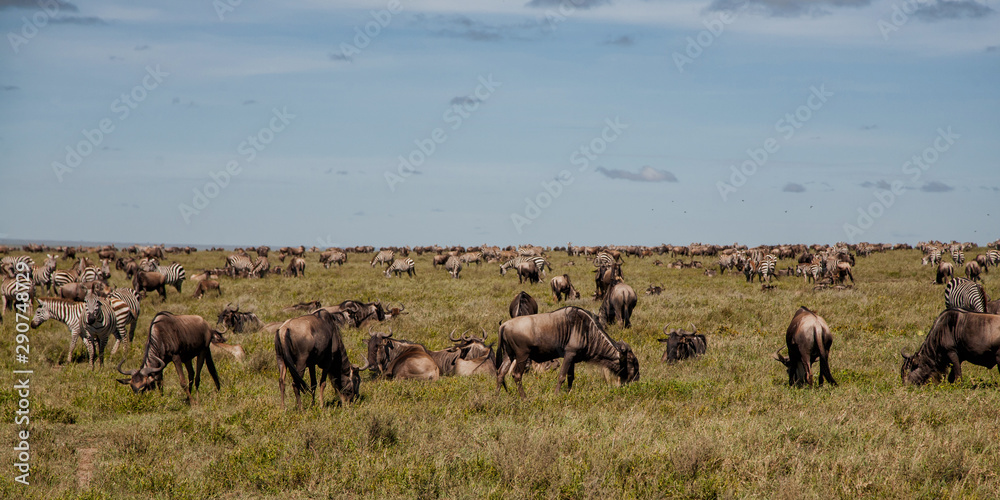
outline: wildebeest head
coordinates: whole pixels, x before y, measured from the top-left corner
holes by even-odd
[[[771,357],[785,366],[789,377],[790,383],[796,385],[802,385],[805,383],[806,377],[805,369],[803,364],[799,362],[792,362],[790,358],[781,355],[782,348],[775,352]]]
[[[618,342],[618,346],[620,351],[620,361],[619,370],[617,374],[622,384],[630,383],[639,380],[640,376],[638,360],[631,347],[627,342]]]
[[[364,364],[358,371],[372,370],[373,374],[378,375],[384,369],[384,365],[388,360],[387,358],[386,347],[392,336],[392,330],[390,329],[388,334],[380,332],[374,332],[369,327],[369,336],[366,340],[367,348],[367,356]]]
[[[339,380],[335,381],[339,395],[342,404],[352,403],[357,400],[360,393],[361,377],[360,378],[361,369],[352,364],[349,369],[341,374]]]
[[[141,369],[131,370],[127,372],[122,370],[122,366],[125,361],[124,357],[116,367],[119,372],[129,378],[115,379],[120,383],[130,386],[134,394],[138,394],[153,390],[161,386],[163,377],[162,372],[167,365],[163,360],[157,360],[158,364],[154,366],[146,366]]]

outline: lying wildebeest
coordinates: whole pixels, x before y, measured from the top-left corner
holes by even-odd
[[[99,296],[106,296],[107,292],[104,284],[99,281],[91,281],[84,283],[68,283],[59,288],[58,297],[75,301],[82,302],[89,291],[92,291]]]
[[[218,391],[222,389],[212,357],[210,347],[213,337],[221,334],[212,330],[207,322],[201,316],[185,315],[175,315],[169,312],[164,311],[156,314],[150,324],[149,333],[141,368],[127,372],[122,370],[125,357],[117,366],[118,371],[131,378],[117,379],[120,383],[130,385],[134,393],[142,393],[158,387],[162,395],[162,372],[169,362],[173,361],[181,384],[190,403],[192,399],[192,390],[199,388],[201,367],[205,363]],[[182,368],[182,364],[187,368],[188,377],[186,382]],[[193,367],[191,361],[197,356],[197,372]]]
[[[397,317],[402,315],[409,314],[409,312],[405,311],[405,305],[401,303],[399,307],[387,307],[388,311],[385,311],[385,318],[390,319],[394,317]]]
[[[674,329],[668,332],[666,325],[663,330],[668,337],[659,339],[657,341],[666,343],[667,347],[661,358],[661,362],[673,363],[680,360],[696,357],[707,352],[707,338],[702,334],[698,334],[696,326],[692,323],[692,331],[690,332],[678,329]]]
[[[278,371],[278,381],[282,408],[285,408],[285,371],[291,373],[297,406],[301,410],[301,392],[308,391],[312,396],[315,405],[316,369],[322,369],[322,374],[319,383],[319,393],[320,407],[324,404],[323,392],[328,374],[342,404],[353,402],[358,396],[361,382],[359,368],[351,364],[340,331],[340,326],[348,320],[346,312],[331,314],[322,308],[313,313],[287,320],[278,328],[274,342]],[[303,378],[307,367],[310,373],[311,385],[307,385]]]
[[[221,288],[219,282],[214,280],[204,279],[206,280],[199,281],[196,289],[194,293],[194,297],[201,299],[206,292],[210,290],[216,290],[219,296],[221,297]]]
[[[481,374],[495,376],[496,372],[495,364],[495,355],[491,344],[485,344],[487,333],[483,329],[483,337],[465,336],[459,339],[453,338],[450,334],[449,339],[455,344],[447,350],[458,351],[458,356],[452,361],[453,367],[453,374],[459,376],[467,376]]]
[[[949,382],[954,382],[961,378],[961,362],[966,361],[990,369],[997,365],[1000,358],[1000,315],[991,314],[971,313],[949,308],[939,315],[921,346],[915,354],[908,356],[902,350],[903,363],[900,369],[900,375],[904,384],[922,385],[932,378],[937,382],[950,365]]]
[[[631,328],[630,318],[637,302],[637,296],[634,290],[630,286],[619,280],[612,284],[606,293],[602,304],[599,311],[601,320],[608,324],[615,324],[620,318],[624,328]]]
[[[239,311],[239,305],[234,306],[229,302],[218,315],[217,323],[236,333],[241,333],[259,330],[262,326],[261,320],[252,312],[243,312]]]
[[[360,370],[370,369],[376,377],[380,376],[392,379],[411,379],[435,381],[439,379],[441,372],[439,366],[422,345],[393,339],[391,329],[388,334],[369,331],[369,337],[367,341],[368,353],[365,365]]]
[[[575,373],[575,363],[585,361],[594,362],[609,370],[622,383],[628,383],[639,379],[639,363],[629,344],[611,339],[601,326],[598,318],[588,311],[577,307],[567,306],[552,312],[518,317],[502,323],[499,329],[499,341],[496,359],[497,377],[497,392],[501,387],[506,388],[505,379],[507,372],[511,371],[521,397],[526,397],[521,381],[529,361],[544,362],[559,358],[564,358],[555,392],[560,392],[563,381],[567,382],[567,389],[571,391]]]
[[[322,308],[333,314],[344,311],[349,314],[351,325],[356,328],[360,328],[363,323],[369,319],[374,319],[380,322],[386,320],[386,314],[380,300],[368,303],[352,300],[346,300],[335,306],[329,306]]]
[[[790,385],[812,385],[813,380],[811,364],[819,358],[820,364],[820,374],[819,385],[822,386],[825,379],[833,385],[837,385],[831,374],[829,366],[829,351],[833,341],[833,337],[825,320],[814,312],[803,306],[797,310],[786,332],[786,345],[790,355],[786,358],[780,354],[781,348],[772,357],[786,366]]]
[[[149,272],[137,270],[133,276],[133,288],[137,293],[140,299],[145,298],[146,292],[153,291],[158,292],[161,297],[161,302],[166,301],[166,278],[162,273],[156,272]]]
[[[513,299],[509,306],[509,313],[511,318],[525,315],[538,314],[538,306],[536,301],[528,293],[521,291]]]
[[[661,286],[655,286],[651,284],[647,289],[645,293],[647,295],[659,295],[663,292],[663,287]]]
[[[557,302],[562,301],[564,296],[567,299],[580,299],[580,294],[571,283],[570,277],[566,274],[553,277],[550,281],[550,286]]]
[[[946,280],[950,280],[954,275],[954,265],[949,262],[942,261],[939,263],[936,278],[936,284],[944,284]]]

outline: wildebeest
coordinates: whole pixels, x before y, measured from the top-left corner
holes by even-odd
[[[150,324],[148,338],[141,367],[127,372],[122,370],[125,357],[117,366],[118,371],[131,378],[117,379],[120,383],[130,385],[134,393],[142,393],[158,387],[162,395],[162,370],[172,361],[176,368],[181,386],[184,390],[189,403],[192,399],[192,390],[199,388],[201,367],[205,364],[218,390],[222,389],[212,357],[210,346],[214,336],[221,333],[212,330],[207,322],[201,316],[187,315],[175,315],[165,310],[156,314]],[[186,382],[182,368],[182,364],[187,368],[188,377]],[[191,361],[197,357],[197,370],[193,369]]]
[[[938,316],[920,348],[913,356],[908,356],[902,350],[903,363],[900,369],[900,377],[904,384],[922,385],[932,379],[939,381],[943,373],[951,366],[948,381],[953,382],[961,378],[961,363],[965,361],[990,369],[997,365],[1000,358],[1000,315],[992,314],[971,313],[949,308]]]
[[[939,264],[938,267],[936,279],[936,284],[944,284],[946,280],[950,280],[954,275],[954,266],[951,262],[946,262],[942,260]]]
[[[259,330],[262,326],[261,320],[252,312],[239,310],[239,305],[234,306],[229,302],[218,315],[217,323],[236,333],[241,333],[255,331]]]
[[[306,263],[305,259],[300,257],[293,257],[287,267],[285,271],[285,275],[295,277],[304,276],[304,274]]]
[[[524,291],[520,291],[513,299],[509,306],[509,313],[511,318],[538,313],[538,305],[534,298]]]
[[[553,277],[550,281],[550,286],[557,302],[562,301],[564,296],[567,299],[580,299],[580,294],[571,283],[570,277],[566,274]]]
[[[661,286],[655,286],[651,284],[647,289],[645,293],[647,295],[659,295],[663,292],[663,287]]]
[[[380,300],[366,303],[354,300],[346,300],[337,305],[322,308],[333,314],[340,312],[347,312],[350,318],[351,326],[359,329],[363,323],[369,319],[374,319],[380,322],[386,320],[386,314]]]
[[[605,294],[608,288],[618,279],[624,280],[621,270],[621,267],[617,264],[609,264],[611,265],[602,266],[594,270],[595,274],[595,289],[594,300],[603,300]]]
[[[637,302],[637,296],[634,290],[630,286],[617,279],[610,287],[605,294],[604,299],[599,311],[601,320],[608,324],[615,324],[620,318],[624,328],[631,328],[631,323],[630,318]]]
[[[789,385],[812,385],[813,380],[811,364],[819,358],[820,364],[820,374],[819,385],[822,386],[825,379],[833,385],[837,385],[831,374],[829,366],[829,351],[833,341],[833,337],[827,324],[823,318],[803,306],[797,310],[786,332],[786,345],[790,355],[786,358],[780,354],[781,348],[773,355],[774,359],[785,365],[788,375]]]
[[[506,388],[505,379],[507,372],[511,371],[521,397],[526,397],[521,381],[529,360],[538,363],[563,358],[556,392],[560,391],[564,380],[571,391],[575,373],[575,363],[587,361],[594,362],[609,370],[622,383],[628,383],[639,379],[639,362],[628,343],[612,340],[601,326],[599,320],[593,313],[577,307],[567,306],[552,312],[513,318],[501,324],[496,362],[497,372],[497,392],[502,387]]]
[[[68,283],[60,287],[58,291],[58,297],[76,301],[82,302],[89,290],[100,296],[105,296],[107,292],[103,283],[99,281],[92,281],[85,283]]]
[[[982,269],[979,264],[975,261],[968,261],[965,266],[965,273],[967,278],[972,281],[979,281],[981,278],[981,271]]]
[[[322,307],[321,302],[317,300],[315,301],[303,302],[290,306],[286,307],[281,310],[283,312],[294,312],[298,311],[303,312],[309,312],[313,311]]]
[[[692,331],[690,332],[678,329],[674,329],[668,332],[667,329],[669,325],[665,326],[663,330],[668,337],[658,339],[659,342],[667,343],[667,347],[661,358],[661,362],[673,363],[680,360],[696,357],[707,352],[707,338],[702,334],[698,334],[695,325],[691,323]]]
[[[146,292],[153,291],[158,292],[161,297],[161,302],[166,300],[166,278],[162,273],[156,272],[149,272],[138,270],[133,276],[133,280],[132,284],[140,299],[145,298]]]
[[[302,409],[301,392],[308,391],[313,397],[315,404],[315,391],[317,384],[315,371],[318,367],[322,372],[319,382],[319,394],[320,406],[324,404],[323,393],[328,375],[331,379],[342,404],[353,402],[358,397],[360,386],[360,369],[351,364],[340,331],[340,325],[348,320],[346,312],[332,314],[321,308],[313,313],[286,320],[278,329],[275,336],[274,344],[278,369],[278,381],[282,408],[285,408],[285,377],[286,371],[291,374],[298,409]],[[310,374],[311,385],[307,385],[304,379],[304,373],[307,368]]]
[[[194,293],[194,297],[201,299],[206,292],[210,290],[216,290],[219,296],[221,297],[221,289],[220,285],[218,281],[206,279],[198,282],[198,285]]]
[[[1000,315],[1000,299],[998,299],[987,303],[986,310],[987,313],[990,314]]]
[[[534,261],[524,261],[516,264],[516,269],[520,284],[525,280],[532,284],[540,282],[539,270]]]
[[[854,280],[852,272],[852,268],[850,263],[841,261],[836,264],[835,269],[835,274],[837,281],[841,284],[845,283],[846,279],[848,276],[853,284]]]
[[[441,372],[439,366],[422,345],[393,339],[391,331],[387,334],[369,331],[369,337],[366,341],[368,352],[365,365],[360,370],[371,370],[376,377],[380,376],[392,379],[411,379],[435,381],[439,379]]]

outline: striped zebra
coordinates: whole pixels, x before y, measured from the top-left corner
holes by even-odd
[[[995,267],[1000,265],[1000,250],[989,250],[986,254],[988,264]]]
[[[958,247],[954,247],[951,252],[951,256],[953,260],[956,264],[960,265],[964,264],[965,260],[965,256],[963,251]]]
[[[79,278],[79,273],[72,269],[68,270],[58,270],[53,272],[51,277],[52,289],[54,293],[58,293],[59,288],[67,284],[78,282]]]
[[[945,301],[946,309],[959,309],[970,312],[986,313],[986,304],[989,300],[982,286],[979,284],[965,278],[955,277],[948,282],[945,288]]]
[[[410,258],[403,259],[395,259],[385,271],[385,277],[392,277],[393,272],[396,276],[400,276],[404,272],[411,277],[415,276],[415,266],[414,261]]]
[[[923,265],[933,264],[937,264],[941,261],[942,252],[939,248],[931,247],[929,251],[922,260]]]
[[[519,256],[505,262],[499,266],[501,275],[505,275],[508,269],[516,269],[519,264],[526,262],[532,262],[542,273],[544,276],[544,265],[548,265],[550,270],[552,269],[550,263],[542,257],[537,257]]]
[[[0,270],[9,277],[13,278],[17,272],[16,270],[18,263],[24,263],[29,268],[34,267],[34,260],[28,255],[22,255],[18,256],[6,256],[0,259]]]
[[[453,256],[449,256],[444,265],[444,267],[450,274],[452,278],[457,279],[459,278],[459,274],[462,269],[462,262],[461,258]]]
[[[86,267],[78,276],[78,281],[84,283],[95,281],[99,281],[105,284],[109,284],[107,280],[111,277],[110,267],[106,261],[102,261],[102,266],[98,267],[99,266]]]
[[[595,267],[605,267],[610,266],[616,263],[615,258],[609,253],[602,251],[597,254],[598,255],[594,258],[593,263]]]
[[[375,268],[376,264],[394,265],[396,261],[394,261],[394,250],[380,250],[373,258],[371,262],[371,267]]]
[[[778,258],[772,254],[766,254],[758,267],[757,272],[760,281],[770,283],[771,279],[775,274],[775,270]]]
[[[30,324],[31,328],[38,328],[41,324],[50,319],[64,323],[69,329],[71,336],[69,351],[67,355],[67,363],[72,362],[72,354],[77,342],[81,335],[83,318],[85,311],[85,303],[60,298],[49,297],[37,299],[38,305],[33,318]],[[84,338],[85,343],[89,342]]]
[[[260,278],[266,275],[270,269],[269,261],[268,261],[267,257],[260,256],[254,261],[253,266],[250,272],[250,277]]]
[[[482,262],[484,256],[483,252],[479,251],[477,252],[468,252],[460,256],[460,262],[464,264],[470,264],[475,263],[478,267]]]
[[[186,277],[186,272],[182,265],[178,263],[173,263],[166,266],[157,266],[153,271],[163,274],[165,278],[165,285],[170,285],[174,286],[179,294],[182,290],[182,284]]]
[[[100,297],[90,290],[85,297],[84,306],[84,316],[81,321],[83,327],[81,332],[87,344],[91,370],[94,366],[94,348],[96,343],[101,367],[103,367],[104,353],[110,335],[114,335],[119,343],[121,340],[115,313],[108,299]],[[128,310],[128,305],[123,306]]]
[[[35,286],[29,281],[25,281],[22,274],[22,279],[12,278],[3,278],[0,282],[0,322],[2,322],[4,312],[8,309],[14,310],[18,302],[17,298],[17,294],[27,292],[28,298],[26,307],[30,307],[30,304],[35,294]],[[22,311],[23,314],[27,314],[27,311]]]
[[[230,276],[235,277],[245,273],[252,273],[254,263],[248,255],[242,254],[231,254],[226,259],[226,263],[225,268]]]
[[[52,281],[52,274],[56,269],[57,261],[57,257],[53,255],[48,255],[42,267],[32,267],[32,273],[31,273],[33,284],[37,287],[49,290],[51,289]]]
[[[140,305],[139,300],[134,290],[130,288],[117,288],[108,295],[107,299],[114,313],[117,330],[116,342],[110,355],[114,356],[118,349],[120,343],[124,343],[124,349],[127,354],[129,346],[134,337],[134,333],[140,312]]]

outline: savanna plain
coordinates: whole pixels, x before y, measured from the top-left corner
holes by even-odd
[[[572,392],[555,393],[557,372],[525,375],[526,400],[498,388],[490,377],[447,377],[435,382],[371,380],[366,372],[358,402],[342,407],[328,385],[325,403],[280,409],[273,336],[263,332],[226,334],[230,343],[243,345],[247,356],[241,364],[226,354],[215,354],[223,388],[217,392],[206,371],[194,403],[188,404],[172,367],[164,370],[164,391],[134,395],[114,368],[124,353],[107,354],[103,368],[91,370],[80,342],[68,364],[69,333],[65,325],[51,320],[31,332],[31,486],[15,483],[11,466],[0,480],[0,497],[7,498],[669,498],[996,498],[1000,489],[1000,379],[997,372],[965,363],[962,381],[907,388],[900,382],[900,350],[915,351],[944,305],[944,286],[933,284],[935,266],[922,266],[920,250],[899,250],[857,258],[854,288],[817,290],[797,277],[783,277],[767,292],[738,273],[709,277],[700,269],[670,269],[653,265],[654,258],[626,258],[622,271],[639,296],[630,329],[608,326],[610,337],[630,343],[640,360],[641,379],[619,388],[609,384],[599,369],[580,365]],[[593,266],[584,258],[553,252],[547,255],[555,269],[539,285],[519,284],[514,272],[501,277],[497,263],[466,267],[457,281],[431,264],[431,255],[415,256],[417,277],[388,278],[368,265],[372,255],[350,254],[346,265],[323,270],[316,253],[307,253],[306,277],[220,278],[223,294],[193,298],[194,283],[187,281],[181,294],[169,287],[164,302],[154,293],[142,301],[141,317],[124,368],[139,367],[151,318],[158,311],[200,315],[212,323],[228,302],[253,311],[266,323],[294,316],[280,309],[298,302],[320,300],[325,307],[350,299],[405,305],[406,315],[341,331],[353,363],[363,365],[369,327],[437,349],[449,347],[448,333],[488,334],[492,343],[512,297],[522,289],[536,298],[543,313],[558,308],[547,279],[566,272],[585,298],[566,302],[595,312]],[[835,335],[830,360],[837,387],[789,388],[784,367],[770,357],[784,345],[785,329],[798,306],[807,306],[825,318]],[[689,328],[692,322],[708,339],[707,355],[670,365],[660,362],[664,326]],[[199,251],[190,255],[170,254],[163,262],[181,262],[190,276],[208,268],[223,267],[228,252]],[[14,362],[14,316],[9,311],[2,326],[0,366],[6,374],[25,367]],[[12,429],[18,398],[10,382],[0,389],[0,414]],[[984,275],[989,295],[1000,295],[1000,270]],[[113,270],[112,284],[128,286],[123,271]],[[649,284],[664,286],[661,296],[643,295]],[[796,266],[793,260],[781,260],[778,269]]]

